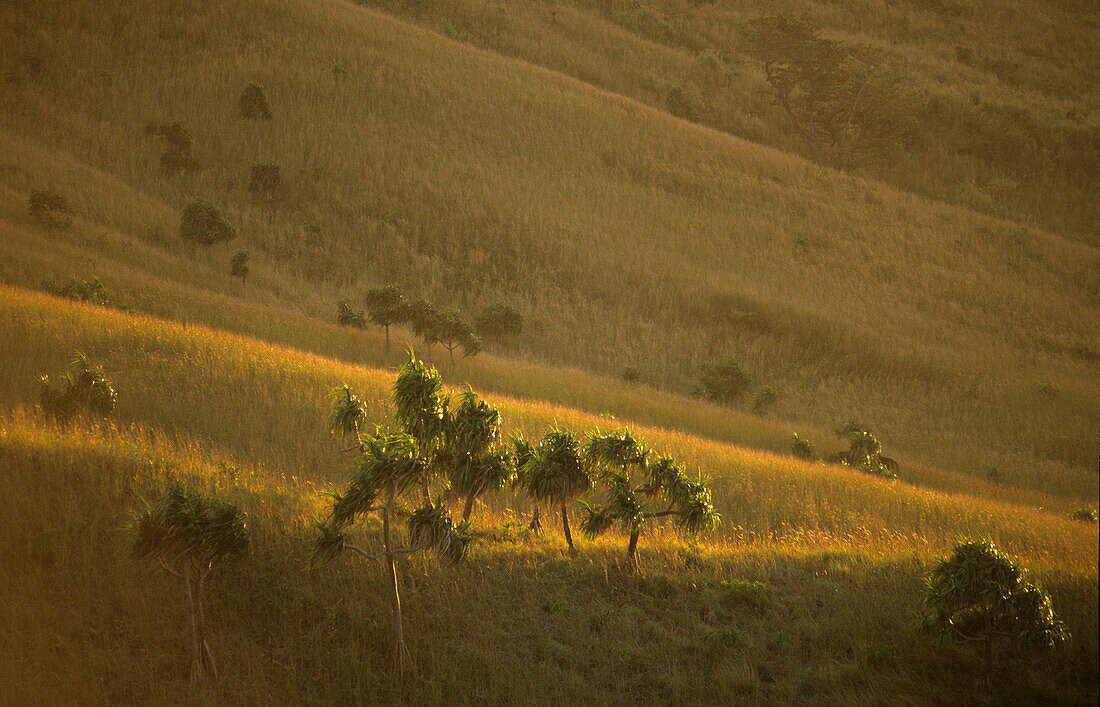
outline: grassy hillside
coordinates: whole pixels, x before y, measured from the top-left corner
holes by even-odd
[[[1100,418],[1100,252],[1097,248],[1097,15],[1087,4],[837,3],[480,3],[470,0],[361,4],[336,0],[50,1],[0,4],[0,497],[10,500],[0,524],[0,623],[0,703],[133,702],[592,702],[962,702],[978,700],[972,657],[914,636],[924,575],[959,536],[989,537],[1032,569],[1075,639],[1045,658],[1012,654],[998,676],[992,702],[1097,703],[1097,525],[1068,520],[1073,509],[1097,506],[1096,432]],[[529,503],[510,492],[487,498],[473,513],[479,540],[467,564],[451,569],[417,559],[401,570],[409,640],[419,672],[403,689],[389,679],[389,629],[378,568],[350,563],[308,572],[305,561],[326,491],[353,466],[325,429],[333,389],[345,381],[367,401],[371,420],[387,421],[394,366],[416,338],[400,326],[387,352],[381,332],[336,326],[336,302],[391,283],[469,316],[500,300],[523,311],[524,332],[456,365],[435,354],[450,391],[470,385],[501,409],[506,432],[626,426],[710,478],[723,525],[697,541],[662,526],[642,538],[639,576],[624,564],[625,537],[612,533],[568,559],[556,527],[540,538],[523,529]],[[903,97],[883,107],[907,137],[845,173],[814,165],[763,94],[761,70],[747,54],[746,21],[767,11],[794,11],[844,42],[873,44]],[[205,686],[187,685],[182,589],[126,560],[121,525],[140,503],[173,477],[228,496],[248,511],[256,545],[251,555],[213,580],[210,627],[225,678]],[[58,372],[77,349],[102,365],[120,393],[112,423],[57,429],[35,414],[39,374]],[[897,483],[789,456],[792,431],[829,453],[842,447],[831,429],[852,417],[870,425],[902,465]],[[240,230],[236,240],[205,249],[179,237],[180,211],[196,197],[214,202]],[[750,395],[732,408],[691,397],[706,366],[731,356],[752,376]],[[194,165],[172,175],[161,170],[165,142],[146,128],[178,121],[192,136]],[[105,308],[43,294],[49,280],[99,277],[112,301]],[[39,222],[27,208],[33,192],[48,189],[67,198],[75,218],[61,229]],[[273,104],[273,120],[256,124],[239,117],[238,95],[259,81]],[[249,189],[255,164],[277,164],[282,181],[268,197]],[[247,284],[228,275],[234,252],[251,253]],[[767,387],[779,396],[767,412],[750,412],[752,397]],[[638,384],[619,379],[627,365],[641,371]]]
[[[329,319],[337,299],[389,281],[472,315],[479,306],[504,298],[525,311],[529,326],[512,350],[550,362],[615,374],[630,364],[659,386],[689,393],[704,366],[732,354],[751,373],[756,387],[777,390],[776,416],[826,430],[853,416],[866,422],[905,457],[983,477],[993,468],[1012,485],[1096,498],[1093,427],[1100,410],[1096,371],[1100,258],[1093,248],[853,179],[683,121],[557,74],[479,51],[350,5],[240,1],[209,13],[131,4],[93,13],[94,4],[5,8],[3,18],[14,40],[3,49],[8,66],[45,41],[68,51],[41,59],[34,77],[13,88],[0,118],[10,156],[3,168],[6,228],[17,238],[67,239],[91,257],[119,238],[112,259],[160,260],[174,278],[195,282],[187,260],[224,272],[234,249],[250,250],[258,277],[244,294],[227,282],[207,288]],[[231,247],[191,253],[177,240],[178,207],[198,195],[225,207],[243,234]],[[147,123],[175,120],[191,130],[200,170],[169,179],[159,174],[160,143],[142,133]],[[81,217],[72,234],[42,233],[25,215],[26,194],[50,184],[69,197]],[[51,274],[113,275],[12,244],[6,278],[24,285]],[[277,115],[259,134],[235,114],[237,93],[256,78],[266,85]],[[281,166],[285,182],[273,203],[258,201],[245,188],[250,164],[271,159]],[[305,231],[319,225],[322,242],[311,245]],[[131,306],[150,307],[147,291]]]
[[[1014,699],[1095,700],[1097,527],[979,497],[945,494],[643,426],[635,430],[714,479],[716,504],[726,521],[716,534],[696,544],[660,528],[642,542],[643,574],[632,578],[623,561],[624,536],[583,543],[580,559],[562,558],[563,540],[554,532],[536,539],[512,524],[528,510],[521,500],[505,495],[475,509],[475,529],[485,533],[467,564],[451,571],[417,560],[403,574],[409,636],[420,672],[403,694],[388,680],[388,627],[378,568],[348,564],[309,573],[304,561],[327,483],[341,480],[351,464],[324,430],[330,390],[344,380],[363,394],[377,420],[387,416],[391,372],[358,367],[249,340],[9,291],[1,309],[10,366],[0,401],[9,412],[0,424],[0,477],[5,497],[20,499],[4,519],[5,569],[21,581],[3,584],[6,640],[5,654],[19,656],[3,680],[5,701],[172,701],[181,690],[197,699],[256,701],[489,699],[549,702],[588,700],[595,684],[615,703],[654,699],[790,701],[807,698],[872,702],[886,695],[918,701],[959,698],[971,691],[974,672],[964,654],[939,650],[913,634],[923,573],[957,535],[991,537],[1033,569],[1076,637],[1066,652],[1015,667],[997,689]],[[203,688],[187,688],[183,663],[185,616],[178,587],[125,561],[119,525],[169,476],[220,492],[245,506],[254,532],[255,552],[212,584],[210,621],[225,680]],[[120,394],[116,423],[108,427],[59,430],[26,415],[34,390],[31,370],[51,370],[64,360],[62,345],[79,347],[105,365]],[[552,422],[583,431],[607,420],[543,404],[493,396],[510,428],[537,434]],[[60,680],[42,683],[36,671],[64,665]],[[11,328],[21,322],[37,327],[35,338]]]

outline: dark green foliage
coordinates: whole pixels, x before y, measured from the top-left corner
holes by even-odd
[[[1067,635],[1061,623],[1054,615],[1049,596],[1026,579],[1025,571],[991,543],[984,541],[961,541],[955,545],[951,557],[940,560],[928,579],[924,600],[925,614],[919,627],[946,640],[976,645],[982,650],[984,679],[987,685],[992,668],[995,642],[1001,639],[1009,640],[1019,648],[1053,648],[1066,640]]]
[[[280,170],[279,166],[275,164],[254,164],[251,168],[250,175],[249,190],[253,192],[266,196],[271,196],[278,187],[281,181]]]
[[[437,462],[446,469],[452,490],[467,499],[463,515],[463,522],[468,519],[474,500],[485,492],[499,490],[515,476],[515,468],[508,450],[500,447],[500,414],[470,390],[463,395],[463,403],[452,413],[447,416],[443,445],[437,453]]]
[[[562,504],[573,500],[590,490],[592,483],[591,475],[578,447],[577,439],[572,432],[554,429],[548,432],[536,447],[532,448],[524,442],[519,442],[517,457],[524,456],[526,461],[521,465],[520,482],[524,491],[538,502],[553,504]]]
[[[172,485],[160,499],[146,506],[131,524],[131,555],[137,560],[156,563],[193,563],[205,569],[248,551],[250,534],[244,513],[236,506],[226,501],[208,498],[196,491]]]
[[[810,441],[800,438],[798,434],[794,432],[791,450],[792,455],[800,459],[811,461],[817,461],[821,458],[815,447]]]
[[[184,240],[208,246],[231,240],[237,236],[237,229],[227,221],[222,213],[210,203],[204,200],[194,200],[185,207],[181,216],[180,235]]]
[[[1071,518],[1075,520],[1087,522],[1096,523],[1098,519],[1098,514],[1095,509],[1087,508],[1078,508],[1071,514]]]
[[[485,307],[477,317],[475,321],[476,331],[482,336],[489,339],[499,340],[506,337],[519,335],[522,331],[523,325],[523,316],[516,310],[506,303],[499,302]]]
[[[77,415],[84,415],[102,418],[112,413],[116,405],[117,395],[111,383],[104,375],[101,366],[92,367],[83,353],[76,352],[65,373],[57,378],[56,385],[52,383],[47,375],[41,375],[39,401],[42,412],[60,422],[65,423]]]
[[[248,252],[240,251],[232,256],[230,267],[230,273],[232,277],[240,278],[243,283],[245,281],[249,272],[248,262],[249,256]]]
[[[242,92],[238,101],[239,115],[244,118],[252,120],[272,120],[273,113],[263,87],[257,83],[250,83]]]
[[[442,392],[442,378],[435,368],[420,361],[410,353],[409,358],[401,365],[393,390],[393,398],[397,420],[402,429],[415,439],[423,454],[433,451],[442,443],[447,424],[447,415],[449,400]]]
[[[703,397],[711,401],[731,405],[735,403],[749,390],[751,382],[749,377],[733,358],[727,358],[724,362],[707,366],[700,380],[700,391]]]
[[[48,228],[67,229],[72,223],[73,213],[66,198],[62,195],[51,190],[41,191],[35,190],[30,193],[28,205],[31,216]]]
[[[382,288],[370,289],[366,294],[366,304],[368,317],[373,324],[384,327],[386,335],[386,350],[389,351],[389,327],[398,324],[408,321],[410,315],[409,306],[401,289],[394,285],[389,285]]]
[[[621,371],[620,377],[624,382],[631,383],[637,383],[640,379],[640,373],[634,366],[627,366]]]
[[[449,510],[442,504],[424,506],[416,510],[408,519],[407,526],[410,544],[414,547],[430,551],[451,564],[457,564],[465,558],[467,550],[472,539],[463,526],[457,528],[453,525]]]
[[[363,329],[366,325],[363,310],[356,310],[352,308],[349,301],[345,299],[338,302],[336,320],[339,325],[354,328]]]
[[[440,314],[430,302],[422,298],[414,301],[408,306],[408,321],[415,334],[423,340],[430,354],[432,345],[439,342],[442,336],[443,320]]]
[[[43,289],[52,294],[102,306],[110,305],[110,300],[105,287],[97,276],[90,281],[79,279],[71,275],[69,281],[64,284],[56,282],[52,279],[47,280],[42,283]]]

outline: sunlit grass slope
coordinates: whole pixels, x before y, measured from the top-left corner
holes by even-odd
[[[224,3],[35,3],[3,6],[4,65],[27,68],[25,80],[11,86],[0,114],[4,279],[32,285],[45,274],[100,276],[131,294],[127,306],[232,330],[282,330],[280,308],[329,319],[335,300],[389,282],[471,314],[488,302],[504,298],[525,311],[528,327],[510,351],[549,362],[615,374],[630,364],[663,388],[688,393],[704,366],[730,353],[742,363],[757,384],[778,390],[777,417],[801,421],[827,447],[832,426],[859,417],[905,457],[983,478],[994,466],[1006,484],[1095,500],[1095,421],[1100,415],[1096,352],[1100,349],[1100,255],[1091,247],[823,170],[798,159],[690,123],[550,71],[478,50],[347,3],[238,0]],[[176,236],[179,206],[198,195],[223,206],[243,232],[238,242],[206,252],[187,252]],[[193,134],[200,170],[169,180],[158,173],[159,144],[142,133],[147,122],[181,121]],[[46,233],[25,215],[28,192],[50,185],[70,198],[80,217],[70,233]],[[256,134],[235,112],[238,92],[251,79],[265,84],[277,116]],[[271,160],[281,166],[285,181],[274,204],[258,203],[245,188],[251,163]],[[224,276],[232,248],[251,251],[256,277],[244,292]],[[176,297],[183,284],[205,292],[188,317]],[[321,244],[308,244],[309,225],[321,227]],[[233,313],[242,298],[250,315]]]
[[[372,418],[385,420],[393,374],[233,336],[5,289],[0,291],[0,319],[6,365],[1,392],[0,443],[0,496],[10,500],[1,520],[3,574],[14,581],[0,583],[3,662],[0,698],[6,702],[175,702],[181,695],[222,702],[481,701],[553,703],[667,701],[958,701],[971,694],[976,676],[966,656],[914,636],[922,576],[958,535],[991,537],[1033,569],[1076,638],[1065,651],[1034,662],[1011,661],[993,699],[1095,702],[1097,670],[1097,528],[1050,513],[976,497],[933,492],[656,428],[636,426],[637,432],[711,478],[724,523],[718,532],[693,544],[662,528],[642,540],[643,574],[633,578],[622,563],[625,538],[613,534],[569,560],[555,529],[537,539],[506,523],[524,518],[526,504],[506,494],[475,509],[475,528],[485,533],[466,565],[452,570],[416,561],[402,574],[408,636],[420,672],[398,693],[389,679],[389,626],[378,568],[349,564],[311,572],[304,567],[312,526],[325,502],[318,493],[350,471],[351,461],[324,430],[331,389],[345,380],[366,398]],[[254,554],[223,572],[210,589],[209,621],[224,678],[204,688],[187,686],[185,613],[179,588],[126,562],[120,527],[126,516],[170,477],[223,493],[248,510],[254,535]],[[120,394],[112,424],[57,430],[32,416],[36,374],[62,366],[71,346],[102,362]],[[537,435],[553,422],[583,431],[608,420],[544,403],[491,395],[511,429]],[[762,582],[764,587],[729,587],[732,580]]]

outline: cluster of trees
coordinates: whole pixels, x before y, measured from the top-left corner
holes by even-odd
[[[636,547],[643,528],[660,518],[674,516],[683,530],[693,534],[711,529],[720,521],[705,483],[689,479],[670,457],[650,451],[628,431],[590,434],[584,443],[571,431],[552,429],[537,443],[518,436],[504,443],[499,412],[468,389],[456,407],[443,390],[439,371],[411,356],[400,368],[392,393],[398,432],[375,430],[365,435],[366,412],[364,403],[345,386],[338,391],[330,423],[331,434],[350,439],[361,455],[360,464],[343,490],[334,494],[328,517],[320,524],[313,556],[314,565],[330,561],[347,551],[363,558],[383,561],[391,595],[395,666],[400,673],[408,663],[408,650],[404,640],[396,562],[414,553],[429,551],[450,562],[462,561],[470,542],[469,519],[477,498],[510,485],[528,494],[537,506],[532,526],[538,532],[537,504],[559,508],[570,555],[577,552],[569,525],[569,504],[596,490],[602,491],[600,502],[585,505],[581,531],[593,538],[618,523],[631,534],[627,554],[631,568],[637,566]],[[376,548],[368,548],[355,537],[356,527],[373,514],[379,518],[382,532]],[[393,525],[395,510],[405,503],[419,506],[408,518],[403,539]],[[464,498],[462,519],[456,526],[445,503],[448,497]]]
[[[898,478],[899,466],[897,461],[881,453],[882,447],[877,437],[863,424],[850,420],[836,429],[837,436],[846,441],[850,448],[830,455],[822,459],[813,443],[794,434],[791,449],[792,456],[809,461],[824,461],[828,463],[849,467],[871,474],[892,479]]]
[[[729,356],[721,361],[705,366],[695,390],[695,394],[710,401],[726,405],[736,405],[752,390],[752,380],[733,356]],[[765,387],[760,389],[753,400],[751,408],[754,413],[763,415],[778,400],[778,394],[771,388]],[[621,376],[630,382],[627,376],[628,370],[636,380],[637,372],[630,368]]]
[[[365,329],[367,322],[382,327],[385,333],[386,350],[390,351],[390,326],[406,325],[425,343],[427,360],[431,360],[432,347],[438,344],[448,351],[452,366],[455,361],[455,350],[460,351],[463,358],[477,355],[484,347],[482,336],[498,340],[521,333],[523,324],[522,315],[507,304],[499,303],[486,306],[477,317],[473,327],[455,308],[438,308],[426,299],[410,299],[396,284],[368,290],[365,296],[365,309],[355,309],[348,300],[341,300],[337,306],[336,318],[339,325]]]

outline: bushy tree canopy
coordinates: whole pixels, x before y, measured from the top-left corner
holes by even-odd
[[[182,212],[180,227],[180,236],[185,240],[208,246],[231,240],[237,236],[237,229],[227,221],[223,214],[211,203],[201,199],[190,202]]]

